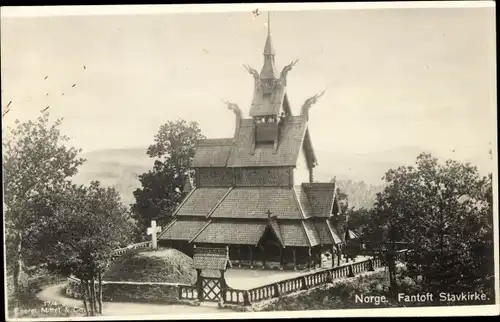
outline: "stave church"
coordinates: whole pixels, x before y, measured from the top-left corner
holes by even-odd
[[[241,267],[279,269],[312,269],[321,265],[321,254],[329,253],[332,265],[339,265],[347,240],[357,237],[347,229],[348,217],[341,212],[335,183],[314,182],[314,169],[318,164],[308,126],[310,109],[322,94],[306,99],[301,108],[300,115],[293,114],[287,95],[286,77],[297,61],[285,66],[279,74],[275,64],[275,53],[271,37],[270,21],[268,21],[268,33],[264,48],[264,62],[260,73],[249,66],[244,66],[254,79],[254,93],[249,112],[249,117],[245,117],[236,103],[224,102],[235,115],[234,136],[229,138],[205,139],[198,143],[192,164],[195,174],[194,186],[173,214],[173,219],[158,236],[158,246],[175,248],[193,257],[195,247],[225,248],[229,250],[229,256],[231,264]]]

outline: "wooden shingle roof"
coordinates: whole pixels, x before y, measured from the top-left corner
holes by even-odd
[[[325,245],[329,245],[334,243],[332,235],[328,226],[326,222],[327,221],[316,221],[314,224],[319,236],[321,244]]]
[[[190,240],[198,231],[204,227],[206,220],[199,218],[201,219],[190,220],[186,220],[180,219],[176,220],[170,225],[159,235],[158,240]]]
[[[331,216],[335,198],[336,198],[336,192],[335,183],[303,183],[302,186],[308,198],[311,208],[313,216],[318,217],[329,217]]]
[[[342,238],[335,228],[331,223],[329,220],[326,220],[327,225],[330,232],[332,236],[333,240],[335,244],[341,244],[344,240],[344,238]]]
[[[294,186],[294,189],[296,193],[299,202],[301,206],[304,213],[305,218],[310,218],[313,214],[312,210],[307,194],[304,189],[301,185],[298,186]]]
[[[273,231],[276,237],[281,245],[284,246],[284,241],[282,236],[280,227],[278,223],[275,219],[273,219],[269,221],[269,224],[268,224]]]
[[[227,167],[251,167],[274,166],[295,166],[300,152],[307,128],[307,119],[303,116],[289,116],[281,126],[280,131],[277,150],[275,152],[273,144],[257,144],[254,149],[254,143],[253,120],[249,119],[242,120],[237,138],[236,138],[227,163]]]
[[[235,187],[229,193],[213,212],[209,218],[245,218],[250,219],[255,218],[268,219],[267,211],[269,211],[279,219],[302,219],[303,217],[294,195],[294,191],[290,188],[270,187]]]
[[[208,139],[200,140],[197,145],[191,166],[196,168],[197,167],[225,167],[230,154],[233,143],[233,138],[225,138],[223,139]]]
[[[196,247],[194,250],[193,261],[193,265],[195,269],[208,270],[225,270],[230,264],[229,256],[226,249],[218,248],[204,248]]]
[[[303,223],[305,231],[306,234],[312,247],[321,244],[320,236],[319,235],[314,224],[311,220],[304,220]]]
[[[280,230],[282,235],[284,246],[299,246],[306,247],[310,246],[310,245],[301,221],[296,221],[290,222],[280,222]]]
[[[263,234],[267,225],[267,221],[245,221],[241,222],[228,221],[224,222],[212,222],[192,241],[195,243],[205,243],[228,244],[256,245]]]
[[[210,212],[224,196],[228,192],[228,188],[196,188],[187,198],[180,207],[176,213],[176,216],[207,216]]]

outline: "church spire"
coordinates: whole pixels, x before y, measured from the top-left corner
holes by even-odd
[[[275,66],[275,52],[272,43],[271,37],[270,16],[270,12],[268,12],[268,20],[267,25],[268,29],[268,33],[264,49],[264,64],[260,76],[261,79],[277,79],[278,73]]]

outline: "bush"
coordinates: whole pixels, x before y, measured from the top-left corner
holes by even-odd
[[[32,274],[43,274],[45,275],[24,276],[21,282],[20,289],[17,294],[13,294],[12,283],[12,276],[7,276],[8,294],[8,312],[10,317],[23,318],[52,317],[57,317],[80,316],[81,314],[78,308],[73,308],[67,307],[53,303],[45,303],[37,298],[36,296],[41,290],[47,286],[65,282],[66,278],[58,275],[50,274],[42,270],[38,270]]]

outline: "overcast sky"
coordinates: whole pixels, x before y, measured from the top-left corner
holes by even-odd
[[[17,119],[25,120],[36,117],[41,109],[50,106],[51,117],[64,117],[63,131],[72,138],[72,144],[87,151],[105,149],[147,146],[162,123],[179,118],[198,121],[206,137],[231,137],[234,130],[234,117],[221,102],[221,98],[237,103],[247,116],[253,92],[253,79],[241,65],[248,64],[260,71],[263,61],[262,54],[266,36],[266,13],[256,17],[247,10],[243,12],[140,15],[1,18],[1,44],[2,108],[11,100],[11,111],[2,119],[7,126]],[[325,89],[326,93],[311,110],[310,129],[318,155],[335,152],[362,153],[412,146],[419,147],[447,157],[463,158],[483,152],[486,158],[489,145],[496,146],[495,13],[493,8],[430,9],[328,10],[284,12],[275,10],[270,17],[278,70],[296,58],[300,60],[288,76],[288,95],[295,114],[305,99]]]

